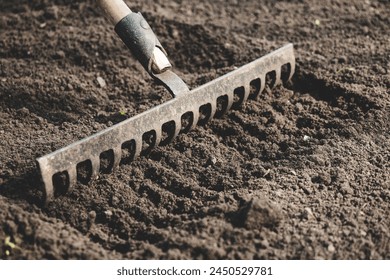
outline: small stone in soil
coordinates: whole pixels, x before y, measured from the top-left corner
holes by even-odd
[[[92,210],[92,211],[89,212],[89,217],[90,221],[93,221],[91,222],[95,221],[96,217],[96,212]]]
[[[105,85],[107,85],[105,81],[102,77],[98,76],[100,77],[97,77],[97,81],[100,87],[103,88],[107,86]]]
[[[215,156],[211,156],[211,158],[210,156],[207,162],[207,165],[215,165],[217,162],[217,158]]]
[[[314,215],[312,211],[309,207],[308,207],[304,208],[304,210],[303,217],[309,220],[309,219],[313,219],[314,217]]]
[[[113,215],[113,214],[111,210],[107,210],[103,213],[109,218]]]

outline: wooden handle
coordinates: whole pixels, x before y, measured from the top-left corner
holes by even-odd
[[[125,2],[122,0],[97,0],[97,3],[103,11],[108,19],[115,25],[121,20],[125,17],[132,12]]]

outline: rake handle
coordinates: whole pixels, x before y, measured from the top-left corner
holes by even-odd
[[[121,20],[125,17],[132,12],[131,10],[126,4],[123,0],[96,0],[97,3],[105,14],[108,19],[110,20],[113,25],[115,25]]]
[[[189,92],[189,88],[183,80],[172,71],[172,66],[162,45],[141,13],[132,12],[123,0],[96,0],[98,4],[105,14],[108,19],[114,24],[116,32],[125,44],[146,70],[155,81],[161,84],[175,97]]]
[[[172,67],[167,57],[167,53],[164,49],[149,25],[144,18],[141,13],[133,13],[123,0],[95,0],[107,17],[113,24],[116,32],[125,44],[152,77],[156,79],[155,74],[161,74]]]

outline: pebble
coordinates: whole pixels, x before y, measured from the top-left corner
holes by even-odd
[[[217,158],[215,156],[211,156],[209,159],[209,164],[211,165],[215,165],[217,162]]]
[[[180,36],[180,35],[177,29],[174,29],[171,34],[171,35],[174,39],[178,39]]]
[[[328,251],[332,253],[335,252],[335,248],[333,244],[329,244],[327,250],[328,248]]]
[[[306,207],[304,209],[303,217],[309,220],[309,219],[313,219],[314,217],[314,215],[311,209],[312,208]]]
[[[93,221],[96,219],[96,214],[97,216],[96,212],[92,210],[93,211],[90,211],[88,215],[90,220]]]
[[[97,79],[97,81],[100,87],[103,88],[107,86],[105,85],[107,85],[105,81],[102,77],[98,76]]]
[[[113,214],[114,213],[110,210],[106,210],[104,213],[107,217],[111,217]]]
[[[116,196],[113,196],[111,200],[113,205],[114,205],[114,206],[119,204],[120,202],[120,198]]]

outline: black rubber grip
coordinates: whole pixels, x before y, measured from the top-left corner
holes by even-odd
[[[166,55],[166,53],[164,49],[149,25],[144,18],[141,13],[131,13],[116,24],[115,29],[116,32],[132,53],[138,60],[148,72],[148,73],[152,75],[152,59],[154,48],[156,47],[160,48]]]

